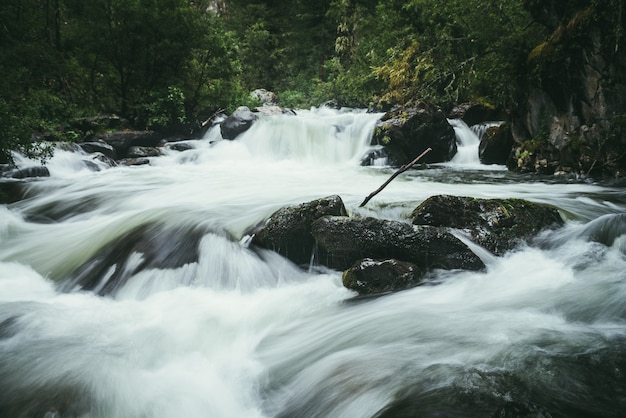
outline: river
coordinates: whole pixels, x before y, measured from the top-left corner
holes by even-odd
[[[500,167],[458,162],[411,169],[397,178],[362,209],[357,205],[394,172],[384,165],[360,166],[378,115],[346,110],[313,109],[294,115],[264,117],[235,141],[221,141],[215,128],[186,152],[169,150],[142,166],[89,169],[82,153],[58,150],[48,165],[52,176],[29,183],[28,199],[0,207],[0,417],[91,417],[95,418],[262,417],[619,417],[626,411],[626,200],[624,189],[582,178],[521,176]],[[359,298],[341,285],[341,273],[315,265],[299,267],[271,251],[247,247],[246,231],[281,207],[335,194],[341,195],[350,215],[406,220],[414,207],[431,195],[442,194],[491,198],[522,198],[556,207],[566,221],[564,228],[543,233],[534,244],[488,261],[485,272],[437,271],[435,284],[377,297]],[[85,290],[76,278],[95,265],[104,266],[93,280],[95,291]],[[145,269],[135,270],[147,257],[137,250],[143,245],[162,248]],[[139,247],[124,245],[142,227],[150,239]],[[177,237],[190,231],[200,236],[197,244]],[[17,156],[21,165],[36,164]]]

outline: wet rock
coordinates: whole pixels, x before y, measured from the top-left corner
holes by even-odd
[[[247,106],[241,106],[221,123],[220,126],[221,134],[224,139],[232,140],[242,133],[249,129],[257,119],[257,117]]]
[[[445,229],[428,226],[415,226],[405,222],[386,220],[368,217],[364,218],[354,218],[335,216],[324,216],[313,222],[311,232],[317,241],[320,263],[329,267],[340,270],[348,269],[357,261],[364,258],[381,259],[395,259],[415,264],[423,271],[439,268],[446,269],[457,269],[480,270],[485,266],[480,259],[464,244]]]
[[[143,158],[160,156],[161,153],[159,149],[154,147],[147,147],[133,146],[129,148],[127,153],[127,157],[136,159],[137,158]]]
[[[175,151],[181,152],[189,150],[194,149],[193,145],[187,142],[175,142],[177,143],[172,143],[167,145],[168,148]]]
[[[461,119],[469,126],[470,126],[486,122],[502,120],[506,117],[501,110],[495,108],[495,107],[484,104],[476,103],[464,103],[454,107],[448,116],[451,119]]]
[[[7,180],[0,179],[0,204],[8,204],[16,202],[22,199],[24,195],[23,185],[23,181]]]
[[[149,165],[151,161],[147,158],[127,158],[119,161],[120,166],[121,165],[128,166],[132,166]]]
[[[115,238],[103,246],[86,262],[70,274],[70,278],[61,285],[61,291],[88,290],[101,295],[108,295],[113,294],[127,282],[130,277],[144,270],[153,269],[173,269],[197,261],[199,254],[198,245],[205,233],[203,229],[187,227],[170,227],[156,223],[151,223],[140,226],[121,236]]]
[[[49,177],[50,173],[48,168],[44,166],[36,166],[20,169],[15,169],[7,173],[6,176],[12,178],[19,179],[41,177]]]
[[[114,148],[110,145],[104,142],[90,141],[92,142],[85,142],[77,144],[83,151],[87,153],[100,153],[105,156],[111,159],[115,160],[117,157],[117,153]]]
[[[342,280],[344,287],[356,291],[362,295],[382,293],[410,288],[419,284],[424,273],[415,264],[392,259],[386,260],[374,260],[370,258],[366,258],[357,262],[343,273]]]
[[[256,245],[276,251],[297,264],[309,264],[315,247],[315,240],[311,233],[311,226],[314,221],[325,215],[348,216],[345,207],[340,197],[335,195],[298,205],[282,208],[272,214],[266,222],[255,230],[250,232],[253,237],[252,243]]]
[[[433,150],[422,158],[421,163],[436,163],[448,161],[456,154],[457,149],[456,138],[454,130],[449,124],[444,113],[440,108],[425,102],[416,103],[396,108],[386,113],[381,119],[374,131],[372,140],[374,144],[382,145],[386,148],[392,165],[403,165],[410,162],[426,149],[430,147]]]
[[[430,197],[414,210],[411,216],[413,224],[435,227],[447,227],[463,230],[469,233],[472,240],[495,254],[500,255],[515,248],[522,242],[526,242],[538,234],[542,230],[563,225],[563,221],[557,209],[520,199],[481,199],[443,195]]]
[[[479,147],[479,156],[481,163],[489,165],[491,164],[506,165],[509,160],[514,145],[514,141],[508,124],[502,124],[504,125],[490,127],[486,130],[485,134],[481,139]]]
[[[94,141],[99,142],[104,142],[114,148],[117,154],[117,158],[126,158],[128,150],[132,147],[136,146],[149,147],[154,147],[158,145],[160,141],[159,136],[152,131],[129,131],[119,131],[99,134],[94,137]]]

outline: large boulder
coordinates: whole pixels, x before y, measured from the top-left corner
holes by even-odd
[[[231,140],[235,139],[239,135],[249,129],[257,119],[257,117],[247,106],[241,106],[234,111],[231,115],[221,122],[220,126],[221,134],[224,139]]]
[[[480,140],[479,151],[479,158],[482,164],[490,165],[491,164],[506,165],[509,160],[513,147],[514,143],[509,124],[504,124],[497,126],[490,126]]]
[[[461,119],[469,126],[487,122],[499,121],[505,118],[504,112],[501,110],[489,105],[480,103],[463,103],[454,107],[451,111],[448,116],[451,119]]]
[[[199,245],[200,241],[207,231],[199,228],[185,227],[170,227],[156,222],[142,225],[120,236],[113,239],[102,247],[87,261],[73,271],[65,282],[60,287],[62,291],[73,291],[78,289],[92,291],[100,295],[113,295],[133,276],[142,271],[152,269],[175,269],[187,264],[197,262],[199,255]]]
[[[266,222],[251,233],[253,237],[252,243],[256,245],[276,251],[297,264],[309,264],[316,244],[311,232],[311,226],[313,222],[321,217],[329,215],[342,216],[348,216],[340,196],[334,195],[294,206],[284,207],[273,213]]]
[[[463,230],[470,234],[472,240],[497,255],[501,255],[535,236],[542,230],[563,225],[563,221],[557,209],[520,199],[482,199],[444,195],[437,195],[426,200],[415,209],[411,215],[413,224],[434,227],[447,227]]]
[[[416,103],[396,108],[388,112],[382,117],[374,131],[372,142],[377,145],[383,145],[388,154],[389,162],[393,165],[403,165],[410,162],[426,149],[430,147],[433,150],[423,157],[421,163],[436,163],[448,161],[457,153],[456,135],[453,128],[447,121],[446,116],[440,108],[431,104],[421,101]]]
[[[127,157],[128,150],[132,147],[136,146],[149,147],[156,147],[160,142],[160,137],[153,131],[140,131],[127,130],[121,131],[109,132],[95,135],[92,142],[103,142],[109,145],[115,149],[117,158],[123,158]],[[101,152],[103,150],[97,150]]]
[[[313,222],[311,232],[318,244],[319,262],[329,267],[340,270],[348,269],[357,261],[364,258],[383,259],[395,259],[413,263],[423,271],[439,268],[446,269],[457,269],[480,270],[485,266],[480,259],[464,244],[445,229],[427,226],[416,226],[405,222],[380,219],[370,217],[358,218],[335,216],[324,216]]]
[[[32,166],[34,167],[21,168],[23,169],[17,168],[5,174],[5,176],[11,178],[20,179],[40,177],[50,177],[50,172],[48,168],[44,166]]]
[[[343,273],[342,280],[344,286],[349,289],[357,291],[360,295],[376,294],[405,289],[416,286],[420,283],[424,272],[415,264],[392,259],[386,260],[374,260],[370,258],[366,258],[357,262]]]

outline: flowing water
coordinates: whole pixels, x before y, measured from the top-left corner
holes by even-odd
[[[84,154],[59,150],[49,164],[51,177],[29,183],[28,198],[0,208],[0,416],[5,417],[458,417],[471,416],[518,417],[623,416],[626,406],[626,201],[624,189],[575,178],[537,178],[510,174],[504,167],[454,163],[404,172],[362,209],[357,205],[392,174],[393,168],[359,166],[378,115],[315,108],[292,115],[265,117],[235,141],[221,141],[215,128],[185,153],[169,150],[146,166],[88,169]],[[436,273],[438,285],[423,286],[379,297],[361,298],[341,286],[341,273],[313,265],[304,269],[269,251],[246,246],[246,231],[282,206],[300,203],[333,194],[341,195],[350,214],[408,221],[411,210],[430,195],[449,194],[479,197],[523,198],[557,207],[567,223],[563,228],[542,234],[534,244],[488,261],[485,272],[443,271]],[[22,166],[37,163],[21,159]]]

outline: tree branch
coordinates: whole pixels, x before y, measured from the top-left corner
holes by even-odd
[[[393,173],[388,180],[375,191],[368,195],[365,199],[360,205],[359,207],[364,207],[375,195],[379,193],[394,179],[400,174],[407,170],[417,163],[422,157],[432,150],[430,147],[429,147],[418,156],[411,162],[403,166]]]

